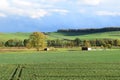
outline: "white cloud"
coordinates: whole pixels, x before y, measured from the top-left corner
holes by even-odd
[[[34,1],[20,0],[12,0],[12,5],[14,5],[14,7],[25,8],[29,8],[27,9],[32,8],[49,8],[53,7],[53,5],[47,4],[43,4],[39,2]]]
[[[45,1],[46,0],[41,0],[39,3],[39,0],[34,1],[32,0],[31,1],[27,0],[10,0],[12,1],[6,0],[1,0],[0,5],[0,11],[2,11],[2,12],[7,14],[5,15],[11,15],[26,16],[32,18],[40,18],[50,15],[48,14],[59,13],[60,15],[64,15],[68,13],[68,11],[64,9],[60,8],[62,9],[59,9],[55,8],[55,6],[51,4],[45,3],[41,3],[41,1]],[[66,1],[64,0],[51,0],[51,2],[55,2],[56,3],[62,1]],[[1,16],[6,16],[2,14],[1,14]]]
[[[56,3],[62,1],[60,0],[50,0],[51,2]],[[44,1],[45,1],[46,0],[44,0]]]
[[[52,9],[49,11],[59,13],[63,15],[65,15],[70,11],[63,9]]]
[[[9,7],[9,2],[6,0],[0,0],[0,9],[5,9]]]
[[[85,13],[87,11],[84,9],[80,9],[79,12],[81,13]]]
[[[101,1],[102,0],[84,0],[85,4],[90,5],[94,5],[92,6],[96,5],[99,5]]]
[[[28,1],[22,0],[12,0],[13,4],[17,5],[18,6],[25,6],[30,7],[34,4],[33,3]]]
[[[41,9],[39,10],[38,10],[31,12],[28,11],[28,16],[30,16],[30,17],[35,19],[36,18],[40,18],[45,16],[49,14],[47,11]]]
[[[28,9],[15,8],[11,8],[8,10],[6,10],[10,13],[7,15],[13,15],[24,16],[32,18],[36,19],[34,18],[41,18],[48,15],[49,14],[48,11],[47,11],[43,9],[30,9],[26,10]]]
[[[86,5],[95,6],[100,4],[101,2],[101,0],[78,0],[78,2],[77,3],[82,5]]]
[[[53,3],[65,2],[70,1],[68,0],[41,0],[41,2],[48,3],[52,3],[55,4]]]
[[[120,16],[120,12],[116,12],[108,11],[98,11],[97,10],[96,15],[103,16]]]
[[[6,17],[6,14],[2,13],[0,13],[0,17]]]

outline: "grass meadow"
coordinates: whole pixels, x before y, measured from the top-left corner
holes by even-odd
[[[35,52],[37,51],[29,52],[10,52],[0,53],[0,80],[119,80],[120,78],[120,50],[114,50],[113,49],[109,50],[85,51],[71,51],[67,50],[57,51],[45,51]]]

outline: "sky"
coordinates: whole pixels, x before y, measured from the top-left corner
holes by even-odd
[[[92,28],[111,27],[119,27],[120,25],[120,0],[0,0],[0,32],[32,32],[36,31],[47,32],[57,31],[59,29],[75,29]]]

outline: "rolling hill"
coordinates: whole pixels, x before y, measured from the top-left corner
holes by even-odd
[[[98,39],[107,38],[116,39],[120,39],[120,31],[110,31],[112,32],[107,32],[95,33],[83,34],[79,33],[67,32],[68,33],[64,32],[50,32],[46,33],[48,39],[52,40],[55,39],[68,39],[72,40],[76,38],[85,39]],[[32,33],[26,33],[18,32],[16,33],[0,33],[0,40],[4,41],[3,40],[5,41],[9,39],[16,39],[21,40],[28,39],[30,34]]]
[[[14,39],[23,40],[28,38],[31,33],[26,33],[19,32],[15,33],[0,33],[0,40],[4,41],[3,40],[5,41],[9,39]]]
[[[71,39],[72,40],[76,38],[85,39],[98,39],[107,38],[116,39],[120,39],[120,31],[110,31],[112,32],[108,32],[94,33],[84,34],[78,33],[74,32],[76,33],[72,32],[73,33],[69,32],[55,32],[49,33],[47,34],[49,39],[57,39],[55,38],[62,39]]]

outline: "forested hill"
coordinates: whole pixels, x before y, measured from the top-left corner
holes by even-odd
[[[77,32],[82,33],[98,33],[107,32],[116,31],[120,31],[120,27],[107,27],[103,28],[98,28],[94,29],[96,28],[84,29],[60,29],[56,32],[76,32],[79,33]]]

